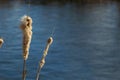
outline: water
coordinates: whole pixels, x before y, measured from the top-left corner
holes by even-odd
[[[43,68],[40,76],[41,80],[120,80],[120,53],[120,40],[119,13],[120,15],[119,9],[119,5],[116,3],[111,3],[107,4],[90,4],[78,6],[70,4],[62,5],[31,5],[30,9],[28,14],[33,18],[33,36],[31,45],[29,58],[27,61],[27,80],[35,80],[36,71],[38,66],[38,63],[40,59],[46,43],[46,41],[48,38],[52,33],[54,27],[55,27],[55,31],[53,35],[54,41],[50,49],[46,59],[46,63]],[[21,2],[14,2],[10,3],[7,3],[0,6],[0,36],[4,38],[5,42],[1,49],[0,50],[0,80],[21,80],[23,62],[22,57],[22,33],[20,29],[19,28],[19,22],[20,17],[27,13],[28,9],[28,5],[20,3]]]

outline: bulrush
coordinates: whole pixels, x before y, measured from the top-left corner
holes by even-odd
[[[43,55],[39,63],[39,67],[37,72],[36,79],[37,80],[39,79],[40,72],[42,67],[43,67],[45,63],[45,59],[48,52],[49,48],[53,41],[52,37],[49,37],[48,41],[47,39],[47,44],[43,53]]]
[[[50,37],[47,42],[47,44],[45,50],[44,50],[42,58],[39,64],[41,65],[38,65],[42,68],[43,67],[45,63],[45,59],[48,52],[49,48],[53,41],[52,37]]]
[[[21,23],[20,27],[23,33],[23,56],[24,60],[27,60],[29,54],[29,50],[32,37],[32,18],[28,16],[26,16],[26,15],[21,18]]]
[[[27,17],[26,15],[21,18],[21,23],[20,27],[23,33],[23,57],[24,61],[23,66],[23,70],[22,79],[25,80],[26,78],[26,71],[27,73],[26,66],[26,61],[28,58],[30,46],[31,41],[32,37],[32,18],[28,16]]]

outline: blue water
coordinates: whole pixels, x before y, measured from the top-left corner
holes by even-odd
[[[33,21],[33,36],[31,44],[30,53],[29,57],[27,61],[27,79],[25,80],[35,80],[36,73],[39,61],[46,44],[46,41],[50,35],[51,35],[54,28],[55,28],[55,30],[53,36],[54,41],[50,48],[49,52],[46,58],[46,62],[44,66],[41,71],[40,78],[42,80],[120,80],[120,28],[119,17],[120,12],[119,5],[116,3],[100,4],[88,4],[79,6],[77,5],[72,4],[58,5],[42,5],[36,4],[30,5],[30,9],[28,11],[28,5],[20,2],[13,2],[11,3],[7,3],[0,6],[0,36],[4,39],[4,43],[1,49],[0,50],[0,80],[21,80],[22,72],[23,61],[22,56],[22,33],[20,29],[19,30],[20,18],[21,17],[27,13],[32,17]]]

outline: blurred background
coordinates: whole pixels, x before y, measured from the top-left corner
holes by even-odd
[[[31,44],[30,52],[29,57],[27,61],[27,80],[35,80],[36,73],[39,61],[41,57],[46,44],[46,40],[51,36],[54,30],[53,37],[54,41],[50,48],[50,49],[46,58],[46,63],[41,71],[40,79],[43,80],[120,80],[120,23],[120,7],[119,0],[0,0],[0,36],[4,39],[4,43],[0,51],[0,80],[21,80],[22,78],[23,59],[22,58],[22,32],[19,27],[20,23],[20,18],[26,14],[31,16],[33,20],[33,36]]]

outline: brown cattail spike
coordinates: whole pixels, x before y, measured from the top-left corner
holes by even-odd
[[[0,38],[0,49],[1,47],[4,42],[2,38]]]

